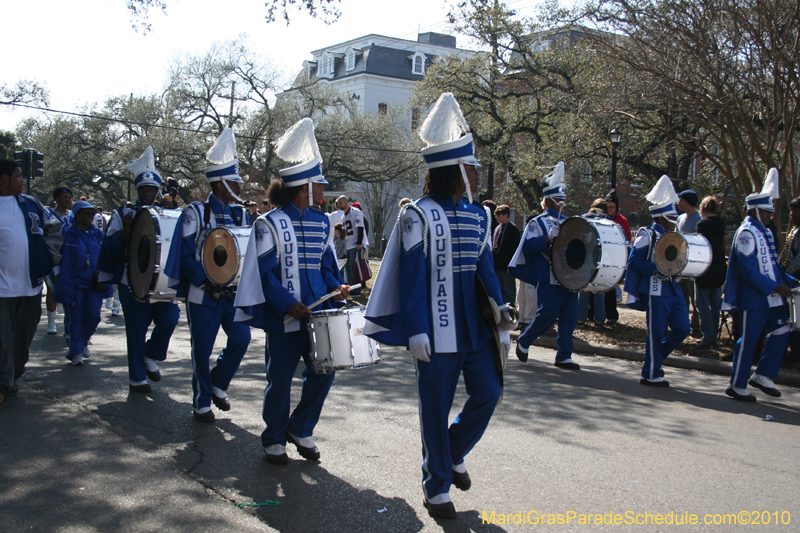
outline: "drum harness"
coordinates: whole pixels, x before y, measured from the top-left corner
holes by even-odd
[[[210,280],[206,279],[203,287],[211,296],[214,301],[218,301],[223,298],[235,298],[237,286],[229,287],[221,286],[214,283]],[[203,230],[210,231],[210,219],[212,210],[209,202],[203,202],[204,210],[204,215],[203,217],[204,223],[202,227],[198,224],[195,237],[195,248],[197,249],[200,243],[200,238]],[[236,226],[240,226],[239,221],[231,208],[231,216]],[[199,220],[200,217],[196,206],[192,206]]]

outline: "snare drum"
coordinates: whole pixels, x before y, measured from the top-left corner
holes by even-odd
[[[657,269],[663,274],[673,277],[698,277],[705,273],[710,266],[712,258],[712,250],[709,242],[704,236],[697,234],[683,234],[672,231],[661,236],[657,241],[654,252],[654,256]]]
[[[630,245],[626,234],[619,225],[608,219],[596,218],[584,218],[576,215],[560,225],[559,234],[554,238],[551,250],[551,263],[554,276],[562,286],[572,291],[605,292],[623,280],[625,274]]]
[[[795,331],[800,331],[800,288],[796,288],[792,290],[791,298],[787,299],[789,304],[790,316],[790,328]]]
[[[178,300],[175,290],[168,287],[168,277],[163,271],[166,265],[173,233],[181,214],[181,210],[172,210],[155,207],[141,207],[136,214],[131,227],[129,245],[127,252],[127,280],[133,296],[137,301],[163,301]]]
[[[312,313],[310,321],[311,350],[313,359],[315,374],[327,374],[336,370],[365,367],[374,365],[380,362],[380,348],[378,343],[373,339],[364,335],[363,330],[366,323],[364,315],[365,307],[319,311]]]
[[[209,231],[202,245],[201,256],[201,263],[208,279],[218,286],[237,286],[238,284],[251,231],[251,227],[227,226],[219,226]]]

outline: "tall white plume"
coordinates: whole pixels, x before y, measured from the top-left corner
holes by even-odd
[[[232,129],[225,128],[207,154],[206,159],[213,164],[220,164],[235,160],[237,156],[236,140]]]
[[[154,153],[152,147],[148,146],[141,156],[127,164],[126,167],[135,177],[146,171],[155,171],[155,166]]]
[[[770,168],[765,178],[764,184],[761,191],[761,194],[768,194],[775,200],[780,198],[779,175],[777,168]]]
[[[303,118],[286,131],[282,137],[273,142],[276,155],[288,162],[297,163],[301,163],[309,161],[315,157],[320,156],[318,145],[315,137],[313,121],[309,118]]]
[[[545,176],[545,181],[548,187],[552,187],[563,183],[563,180],[565,172],[565,166],[563,161],[560,161],[553,169],[550,173]]]
[[[656,205],[666,203],[677,203],[679,198],[668,175],[663,175],[658,181],[651,191],[644,198],[651,203]]]
[[[457,140],[464,134],[469,133],[469,128],[458,103],[452,93],[447,92],[441,95],[428,115],[419,130],[419,136],[429,147]]]

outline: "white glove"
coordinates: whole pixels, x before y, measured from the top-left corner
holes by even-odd
[[[510,331],[506,330],[499,330],[499,336],[500,342],[506,351],[506,354],[509,354],[511,351],[511,344]]]
[[[559,235],[559,226],[555,225],[549,230],[548,235],[548,239],[552,240]]]
[[[431,349],[428,334],[422,333],[413,336],[409,338],[409,349],[414,357],[419,360],[425,362],[430,362]]]

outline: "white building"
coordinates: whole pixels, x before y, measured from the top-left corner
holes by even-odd
[[[455,55],[466,58],[473,56],[477,52],[457,48],[455,36],[429,32],[419,34],[416,41],[395,38],[371,34],[310,52],[314,59],[304,61],[301,76],[314,76],[345,94],[356,104],[359,111],[366,113],[388,112],[389,106],[406,108],[411,128],[415,129],[419,124],[420,110],[409,108],[409,100],[412,96],[416,82],[422,80],[428,67],[440,56]],[[335,198],[342,194],[363,203],[364,199],[359,197],[357,185],[340,191],[325,191],[325,208],[332,211]],[[416,198],[421,191],[402,191],[398,199],[404,196]],[[379,248],[381,240],[370,234],[370,240],[375,248]],[[389,224],[384,233],[387,239],[393,224]],[[390,218],[394,220],[398,210],[395,203],[395,209]],[[369,217],[368,208],[365,213]]]

